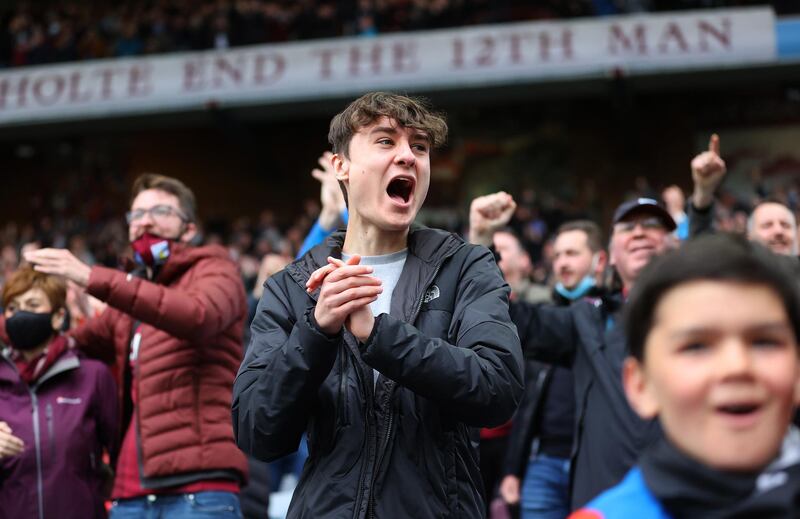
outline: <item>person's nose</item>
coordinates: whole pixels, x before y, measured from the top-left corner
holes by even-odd
[[[150,212],[145,212],[142,217],[131,223],[130,227],[133,232],[136,233],[139,231],[148,231],[152,228],[154,223]]]
[[[398,144],[397,153],[395,159],[395,163],[409,168],[414,166],[416,159],[410,142],[403,140]]]
[[[721,379],[737,378],[749,375],[752,367],[749,349],[745,343],[739,339],[731,339],[726,341],[722,346],[716,364]]]
[[[634,225],[631,234],[636,237],[643,236],[645,235],[645,228],[642,222],[638,221],[634,223]]]

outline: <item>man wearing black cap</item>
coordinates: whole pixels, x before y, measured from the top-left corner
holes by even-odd
[[[619,322],[620,311],[626,297],[640,273],[653,257],[667,249],[669,233],[677,227],[670,214],[653,199],[639,198],[622,204],[615,211],[611,229],[610,262],[615,268],[622,282],[623,291],[577,302],[568,307],[526,306],[528,327],[519,334],[528,338],[523,346],[527,357],[572,368],[575,382],[576,427],[572,458],[572,508],[578,508],[603,491],[619,482],[636,460],[640,451],[661,434],[657,423],[642,420],[629,406],[621,382],[621,371],[626,352],[626,338]]]
[[[676,224],[668,212],[653,199],[647,198],[639,198],[622,203],[615,211],[612,222],[612,233],[609,252],[610,256],[610,265],[614,266],[623,284],[623,291],[626,295],[639,273],[649,262],[653,255],[662,253],[667,244],[666,236],[676,228]]]

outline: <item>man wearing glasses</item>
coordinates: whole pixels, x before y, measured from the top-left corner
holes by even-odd
[[[230,412],[232,386],[241,358],[241,342],[246,309],[244,290],[236,266],[221,246],[192,247],[190,243],[197,235],[195,196],[190,189],[177,179],[146,173],[134,182],[130,210],[127,214],[129,237],[139,269],[129,273],[83,263],[65,249],[44,249],[26,253],[25,257],[39,271],[67,277],[110,306],[103,314],[70,333],[80,349],[113,364],[120,386],[125,434],[116,470],[111,518],[168,517],[240,517],[239,486],[246,473],[246,459],[234,443]]]
[[[627,295],[641,272],[653,257],[667,249],[670,234],[676,227],[674,220],[654,199],[639,198],[621,204],[614,213],[609,250],[610,264],[614,267],[623,289],[609,292],[600,297],[585,299],[564,307],[526,305],[519,310],[528,314],[514,321],[527,324],[519,334],[528,338],[523,345],[525,355],[530,358],[571,368],[573,372],[576,404],[576,425],[572,459],[572,509],[579,508],[604,490],[618,483],[635,462],[642,448],[659,437],[660,431],[656,423],[643,421],[629,406],[622,385],[621,371],[626,352],[626,338],[619,322],[621,310]]]

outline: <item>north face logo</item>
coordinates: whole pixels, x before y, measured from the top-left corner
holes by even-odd
[[[440,296],[440,290],[437,285],[432,285],[426,292],[423,299],[423,303],[428,303],[432,301]]]

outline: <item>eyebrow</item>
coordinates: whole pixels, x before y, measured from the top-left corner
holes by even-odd
[[[33,303],[41,303],[42,301],[41,296],[28,296],[27,298],[23,299],[16,298],[10,302],[11,304],[15,303],[20,305],[24,304],[27,305]]]
[[[762,333],[791,331],[791,327],[786,322],[767,322],[748,327],[741,331],[745,333]],[[716,327],[710,327],[698,326],[676,331],[669,335],[671,339],[682,339],[711,333],[712,334],[718,333],[720,329]]]
[[[370,136],[377,133],[386,133],[391,135],[395,135],[400,133],[399,126],[378,126],[369,131]],[[420,130],[416,130],[412,135],[412,138],[423,139],[427,141],[430,141],[428,134]]]

